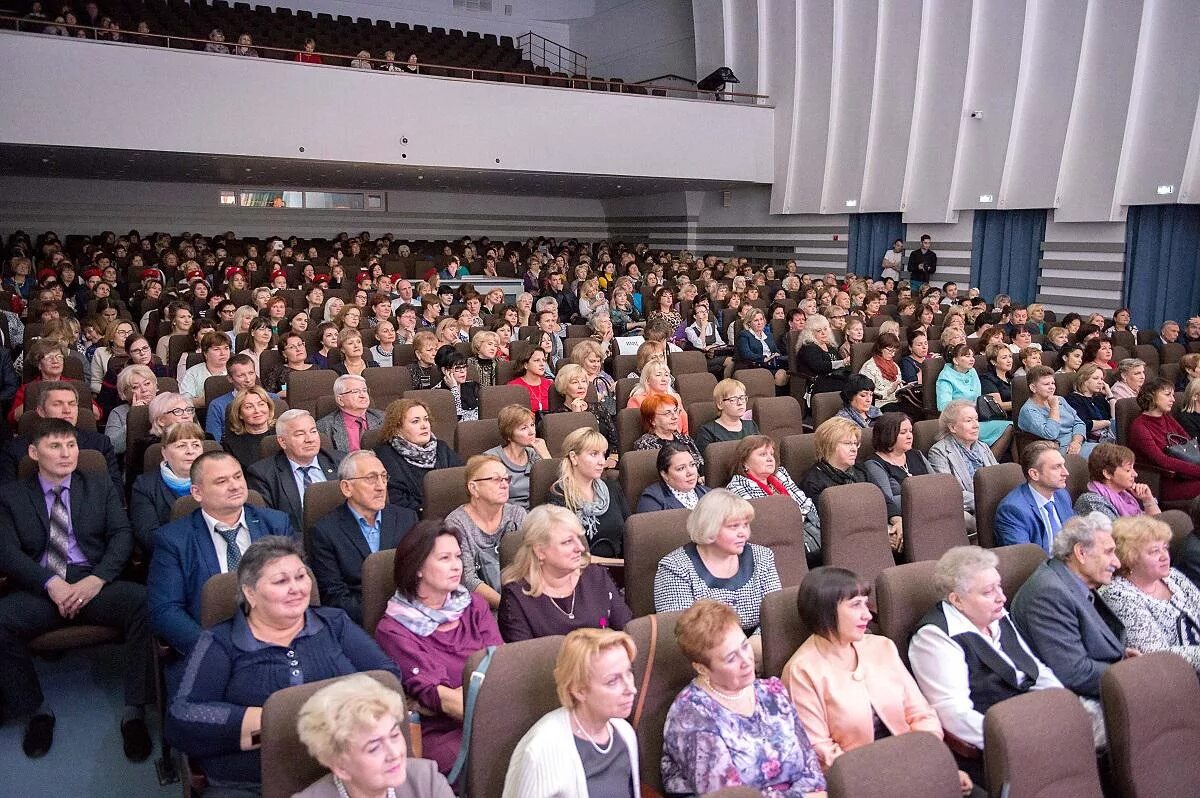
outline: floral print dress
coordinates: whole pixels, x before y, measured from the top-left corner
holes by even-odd
[[[819,761],[782,682],[776,678],[755,680],[755,710],[752,716],[739,715],[725,708],[694,683],[690,683],[675,699],[666,717],[662,763],[664,792],[670,795],[700,795],[731,786],[748,786],[774,798],[797,798],[827,789]]]

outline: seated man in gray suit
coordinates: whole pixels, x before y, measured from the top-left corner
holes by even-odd
[[[362,570],[364,560],[372,553],[395,548],[398,541],[420,520],[412,509],[387,503],[387,472],[376,454],[370,450],[360,450],[346,456],[338,468],[340,491],[347,501],[316,522],[312,530],[310,560],[324,606],[338,607],[346,611],[356,623],[362,623]]]
[[[250,488],[259,492],[270,507],[286,513],[294,530],[303,530],[304,494],[309,485],[335,478],[337,465],[343,457],[340,452],[323,450],[314,419],[307,410],[291,409],[281,414],[276,424],[276,432],[281,451],[252,465],[245,475]]]
[[[338,377],[334,382],[333,393],[338,409],[316,421],[318,432],[329,436],[335,449],[341,452],[353,452],[362,448],[361,441],[364,434],[381,426],[384,418],[384,412],[370,407],[371,398],[365,379],[359,375],[347,374]]]
[[[1081,696],[1099,699],[1101,677],[1109,665],[1141,652],[1125,646],[1124,626],[1104,601],[1097,589],[1109,582],[1120,564],[1116,556],[1110,521],[1105,515],[1095,512],[1069,519],[1052,541],[1052,557],[1035,571],[1018,591],[1012,603],[1012,616],[1023,637],[1030,643],[1038,657],[1049,666],[1065,687]]]

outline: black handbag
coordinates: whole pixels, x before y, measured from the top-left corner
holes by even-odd
[[[1188,439],[1181,435],[1170,432],[1167,436],[1167,445],[1163,451],[1169,456],[1196,465],[1200,465],[1200,443],[1196,438]]]
[[[983,422],[997,420],[1009,420],[1009,416],[991,396],[984,394],[978,397],[976,403],[976,408],[979,422]]]

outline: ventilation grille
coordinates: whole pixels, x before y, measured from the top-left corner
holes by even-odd
[[[453,0],[453,8],[471,11],[492,12],[492,0]]]

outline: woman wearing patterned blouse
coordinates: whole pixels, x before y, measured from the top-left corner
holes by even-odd
[[[761,660],[761,640],[758,634],[760,608],[764,595],[782,589],[772,550],[748,542],[755,511],[751,503],[723,489],[714,489],[701,499],[687,519],[687,529],[691,542],[669,553],[660,561],[654,580],[655,611],[660,613],[684,610],[699,600],[712,599],[730,605],[737,613],[743,631],[750,635],[757,662]]]
[[[794,481],[785,468],[778,466],[778,453],[774,440],[764,435],[754,435],[743,439],[736,450],[734,458],[734,473],[727,487],[730,492],[744,499],[755,499],[777,494],[786,495],[793,499],[805,517],[804,541],[807,554],[816,554],[821,549],[820,520],[815,504]]]
[[[692,455],[698,471],[703,471],[704,460],[693,439],[681,430],[682,405],[679,399],[671,394],[656,393],[648,396],[640,403],[640,410],[644,434],[636,440],[634,445],[637,450],[659,449],[668,442],[673,442],[686,448]]]
[[[707,600],[697,602],[679,618],[676,628],[677,645],[690,660],[698,676],[681,691],[668,711],[664,731],[662,763],[663,788],[666,794],[699,795],[734,786],[747,786],[777,798],[800,798],[824,794],[825,781],[817,756],[782,683],[777,678],[756,679],[753,654],[736,612],[725,604]]]
[[[1169,548],[1172,536],[1166,523],[1146,515],[1120,517],[1113,521],[1112,532],[1121,566],[1109,585],[1100,589],[1105,601],[1125,626],[1127,645],[1144,653],[1165,650],[1179,654],[1200,671],[1200,590],[1179,571],[1171,567]]]

